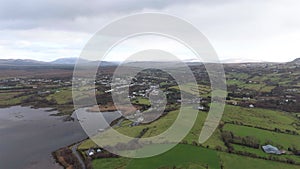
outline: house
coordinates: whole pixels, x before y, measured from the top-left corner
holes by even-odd
[[[283,154],[286,152],[283,150],[279,150],[278,148],[271,145],[264,145],[266,146],[262,146],[262,148],[264,151],[265,152],[269,154],[277,154],[278,155]]]
[[[52,92],[48,91],[38,91],[37,95],[38,94],[39,95],[50,94]]]
[[[248,97],[243,97],[242,100],[250,100],[252,98]]]
[[[95,153],[94,149],[90,149],[85,153],[89,156],[93,156]]]
[[[254,108],[254,106],[255,105],[251,104],[250,103],[249,108]]]
[[[203,106],[198,106],[198,110],[204,110],[206,108]]]
[[[132,122],[130,125],[130,127],[138,126],[140,123],[138,122]]]
[[[142,117],[137,118],[137,122],[139,123],[144,121],[144,117],[140,116]]]

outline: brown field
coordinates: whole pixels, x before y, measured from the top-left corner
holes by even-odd
[[[89,110],[87,111],[92,112],[98,112],[100,108],[101,113],[102,112],[117,111],[117,109],[114,104],[109,104],[107,105],[96,105],[87,109]],[[120,111],[121,111],[123,115],[128,115],[133,113],[137,110],[141,108],[138,106],[134,106],[134,109],[133,107],[123,106],[118,106]]]

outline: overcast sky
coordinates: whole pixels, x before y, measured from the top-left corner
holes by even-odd
[[[97,31],[102,27],[111,21],[123,16],[141,12],[161,12],[174,15],[184,19],[190,22],[198,28],[209,40],[214,47],[218,55],[221,60],[240,58],[248,60],[279,61],[289,61],[294,59],[300,57],[300,0],[181,0],[109,0],[105,1],[87,0],[29,0],[25,1],[17,0],[0,0],[0,59],[33,59],[45,61],[51,61],[58,58],[71,57],[78,57],[85,44],[93,35]]]

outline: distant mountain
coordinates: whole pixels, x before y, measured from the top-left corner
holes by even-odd
[[[62,66],[66,65],[71,66],[75,65],[77,62],[77,60],[85,65],[90,66],[98,66],[100,62],[100,66],[116,66],[120,63],[117,62],[97,61],[91,61],[79,58],[79,59],[75,57],[71,58],[63,58],[48,62],[39,61],[27,59],[0,59],[0,67],[15,66]],[[228,59],[226,60],[222,60],[221,63],[228,64],[233,63],[231,64],[246,63],[267,63],[263,61],[244,59]],[[124,64],[128,66],[133,66],[144,67],[144,66],[149,64],[151,62],[147,61],[142,61],[138,62],[132,61]],[[156,65],[160,65],[160,66],[164,65],[168,67],[169,66],[173,66],[179,63],[177,62],[153,62],[152,60],[151,64]],[[300,58],[298,58],[290,62],[285,63],[283,64],[294,65],[300,65]],[[185,61],[188,65],[192,65],[197,64],[195,65],[202,64],[202,63],[189,60]]]
[[[76,64],[77,60],[81,62],[82,63],[87,63],[90,61],[83,59],[79,58],[79,59],[74,57],[72,58],[62,58],[55,60],[49,63],[54,64],[64,64],[68,65],[72,64],[72,65]]]
[[[78,59],[82,64],[89,66],[98,66],[100,62],[100,66],[115,66],[119,64],[116,62],[98,61],[91,61],[79,58],[62,58],[50,62],[46,62],[33,60],[27,59],[0,59],[0,66],[3,67],[9,67],[32,66],[72,66],[76,64]]]
[[[0,59],[0,65],[3,66],[38,66],[47,64],[47,62],[38,61],[34,60],[26,59]]]
[[[265,62],[267,61],[259,60],[250,59],[238,58],[234,58],[230,59],[222,60],[219,62],[224,63],[256,63]]]
[[[78,62],[80,62],[80,64],[93,66],[97,66],[99,63],[100,62],[100,66],[111,66],[118,65],[118,63],[114,62],[101,61],[101,62],[99,61],[91,61],[84,59],[80,58],[76,58],[74,57],[72,58],[64,58],[58,59],[54,61],[50,62],[51,64],[62,65],[74,65]]]

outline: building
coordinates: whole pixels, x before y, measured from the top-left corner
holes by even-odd
[[[269,154],[278,154],[279,155],[285,153],[285,151],[282,151],[278,149],[278,148],[271,145],[264,145],[266,146],[262,146],[262,148],[264,151],[265,152]]]
[[[89,156],[93,156],[95,153],[94,149],[90,149],[85,153]]]
[[[250,103],[249,108],[254,108],[254,106],[255,105],[251,104]]]
[[[198,110],[205,110],[205,107],[203,106],[198,106]]]

